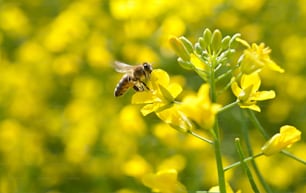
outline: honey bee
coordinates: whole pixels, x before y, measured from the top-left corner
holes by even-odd
[[[124,63],[118,62],[117,61],[114,63],[114,67],[116,71],[121,73],[125,73],[117,85],[114,91],[114,95],[117,97],[123,95],[128,89],[132,87],[136,91],[141,91],[150,90],[144,81],[146,81],[150,79],[150,75],[152,71],[152,66],[148,63],[144,62],[143,64],[135,66],[132,66]]]

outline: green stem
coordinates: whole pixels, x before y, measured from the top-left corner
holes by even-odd
[[[242,166],[244,170],[248,177],[250,183],[255,193],[259,193],[259,190],[255,182],[251,172],[247,164],[243,161],[244,159],[244,155],[241,147],[240,140],[241,139],[237,138],[235,140],[235,144],[240,157],[240,161],[242,164]]]
[[[297,157],[289,152],[285,150],[282,150],[281,153],[299,162],[305,165],[306,165],[306,161],[302,159]]]
[[[235,106],[239,103],[238,99],[237,101],[233,102],[222,107],[218,112],[218,113],[222,113],[222,112],[227,110]]]
[[[252,110],[247,109],[247,112],[250,118],[250,119],[252,122],[262,134],[266,140],[269,139],[269,135],[267,133],[264,129],[262,125],[260,123]]]
[[[216,160],[218,175],[218,179],[219,183],[220,193],[226,193],[225,175],[224,175],[222,159],[221,149],[219,133],[218,123],[216,121],[214,128],[216,139],[215,137],[214,148],[215,152]]]
[[[216,102],[216,90],[215,77],[214,66],[216,66],[215,61],[216,63],[214,56],[211,57],[212,62],[210,72],[210,79],[211,95],[211,99],[213,103]]]
[[[188,133],[197,138],[210,144],[214,144],[215,143],[211,140],[205,138],[198,134],[193,132],[194,131],[188,131]]]
[[[253,152],[251,143],[248,130],[247,121],[245,114],[241,111],[242,120],[242,134],[246,142],[246,144],[247,150],[249,155],[253,155]],[[251,162],[253,168],[255,173],[257,176],[260,182],[263,186],[267,193],[272,193],[272,191],[271,189],[264,179],[254,159],[252,159]]]
[[[218,123],[218,118],[216,114],[216,121],[213,128],[214,136],[214,149],[216,160],[218,176],[218,180],[220,191],[220,193],[226,193],[226,188],[225,177],[223,169],[222,156],[221,150],[220,133]],[[212,103],[215,103],[216,101],[216,91],[215,78],[214,67],[218,65],[216,65],[216,60],[215,56],[211,56],[211,62],[210,77],[211,97]]]
[[[226,171],[230,169],[234,168],[241,165],[242,162],[243,162],[247,162],[255,159],[256,158],[261,156],[264,155],[262,152],[258,154],[253,156],[248,157],[243,159],[243,161],[236,162],[224,168],[224,171]]]

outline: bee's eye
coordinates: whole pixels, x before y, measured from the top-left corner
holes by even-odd
[[[151,72],[152,70],[152,66],[151,65],[147,63],[143,63],[143,65],[144,69]]]

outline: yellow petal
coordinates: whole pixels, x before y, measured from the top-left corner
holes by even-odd
[[[246,102],[250,100],[250,97],[253,93],[253,85],[251,85],[247,87],[242,90],[242,93],[241,91],[238,97],[239,100],[245,103]]]
[[[209,96],[209,88],[210,90],[209,84],[202,84],[200,88],[199,87],[198,96],[205,96],[205,98]]]
[[[209,95],[209,90],[210,88],[208,84],[203,84],[199,89],[197,96],[191,95],[185,97],[182,102],[180,106],[180,110],[184,113],[185,116],[194,121],[202,127],[202,128],[209,129],[211,128],[215,121],[215,116],[220,107],[220,105],[212,103],[211,103]]]
[[[280,133],[282,137],[283,135],[284,146],[285,144],[287,148],[288,145],[291,145],[296,142],[300,140],[301,138],[301,131],[300,131],[294,127],[289,125],[285,125],[280,128]]]
[[[170,79],[169,76],[166,71],[160,69],[157,69],[153,70],[151,74],[151,78],[152,86],[156,88],[152,88],[155,90],[157,89],[159,84],[165,87],[167,87],[169,83]]]
[[[273,61],[270,59],[270,60],[266,62],[268,68],[271,68],[269,69],[282,73],[286,71],[279,66]]]
[[[253,91],[251,92],[257,91],[259,89],[261,82],[260,78],[258,74],[259,73],[252,73],[254,74],[247,75],[243,75],[241,79],[241,88],[244,89],[250,86],[251,85],[253,85]]]
[[[289,125],[285,125],[280,128],[280,133],[275,134],[269,141],[267,141],[261,149],[264,154],[268,156],[277,153],[283,149],[290,146],[294,143],[300,140],[301,136],[301,131],[300,131],[294,127]]]
[[[256,93],[252,98],[253,100],[260,101],[271,99],[275,98],[276,95],[274,91],[272,90],[268,91],[264,91],[256,92]]]
[[[131,103],[134,104],[144,104],[151,103],[159,101],[158,98],[155,97],[151,91],[147,91],[143,92],[137,92],[132,96],[132,100]]]
[[[183,100],[180,106],[180,109],[185,115],[199,124],[201,124],[202,114],[202,109],[198,107],[200,107],[200,101],[196,96],[192,95],[187,95]]]
[[[261,111],[260,107],[254,104],[252,105],[240,105],[241,108],[247,108],[258,112],[262,112]]]
[[[159,109],[160,108],[164,105],[166,104],[160,103],[154,103],[152,104],[148,104],[143,107],[142,106],[141,113],[145,116]]]
[[[180,84],[176,83],[173,83],[169,85],[168,88],[168,89],[171,94],[173,98],[175,98],[182,92],[182,88]]]
[[[244,51],[244,53],[241,64],[240,68],[242,73],[245,74],[249,74],[247,75],[254,73],[254,72],[258,72],[263,68],[265,64],[260,59],[259,61],[257,54],[253,51],[248,49]]]
[[[180,112],[178,108],[174,105],[173,107],[167,109],[160,112],[156,113],[158,117],[166,123],[168,124],[179,131],[183,132],[184,133],[188,131],[192,128],[192,125],[190,121],[186,116],[184,113]]]
[[[237,82],[233,82],[231,85],[231,90],[232,88],[233,94],[237,97],[239,97],[241,92],[242,92],[242,89],[239,87]]]
[[[166,100],[166,101],[170,103],[174,101],[174,98],[168,90],[168,89],[161,85],[159,85],[160,91],[162,95],[161,99],[162,98]]]
[[[204,62],[194,54],[192,54],[194,53],[190,54],[190,60],[192,64],[193,64],[195,68],[202,70],[205,70],[206,68],[206,66]]]

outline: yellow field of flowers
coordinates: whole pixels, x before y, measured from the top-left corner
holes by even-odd
[[[199,192],[253,192],[306,193],[306,135],[306,0],[289,1],[263,0],[196,0],[192,1],[170,0],[163,1],[153,0],[12,0],[0,1],[0,193],[135,193],[158,192],[168,193]],[[137,66],[145,61],[153,65],[149,86],[152,92],[136,92],[131,88],[123,96],[115,97],[114,90],[123,74],[116,72],[113,66],[115,60]],[[243,57],[233,52],[230,60],[224,60],[220,69],[218,65],[208,69],[209,63],[221,58],[217,43],[219,30],[224,37],[240,34],[239,38],[232,38]],[[215,71],[229,75],[222,68],[227,68],[234,78],[215,77]],[[215,83],[214,79],[228,86],[223,91],[219,84],[212,86],[204,83]],[[189,47],[188,40],[194,45],[203,36],[198,46]],[[265,65],[273,65],[272,70],[261,68]],[[241,65],[233,67],[232,60]],[[204,42],[215,38],[210,45]],[[291,145],[285,152],[277,153]],[[139,88],[146,88],[140,82]]]

